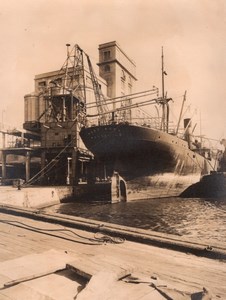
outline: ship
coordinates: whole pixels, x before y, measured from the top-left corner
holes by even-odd
[[[224,199],[226,195],[226,151],[221,151],[223,152],[220,152],[219,162],[219,167],[218,171],[211,171],[210,174],[205,175],[201,177],[200,181],[190,186],[184,191],[182,193],[179,197],[188,198],[204,198],[213,199],[214,201],[218,198],[220,198]],[[221,139],[220,144],[224,146],[223,147],[225,150],[226,143],[226,139]]]
[[[169,125],[169,121],[170,103],[172,99],[167,97],[164,87],[164,77],[166,73],[164,69],[164,57],[162,48],[162,54],[161,58],[162,66],[161,72],[162,78],[162,93],[161,97],[157,97],[137,103],[133,103],[129,100],[132,95],[114,100],[121,103],[120,107],[110,110],[106,108],[109,101],[104,101],[100,93],[96,92],[97,98],[96,104],[98,112],[98,124],[90,124],[89,119],[95,115],[86,115],[87,120],[85,125],[81,128],[80,135],[87,149],[92,152],[99,167],[95,169],[102,170],[98,175],[96,172],[96,178],[101,181],[111,177],[116,174],[123,179],[121,186],[119,183],[119,194],[123,189],[124,199],[129,200],[145,199],[178,196],[191,185],[199,181],[201,177],[217,170],[219,165],[219,159],[218,152],[214,151],[210,148],[203,145],[201,136],[195,138],[192,127],[191,118],[184,119],[183,134],[179,133],[179,127],[182,120],[184,103],[186,99],[186,93],[185,93],[177,125],[173,129]],[[143,124],[137,124],[137,121],[131,117],[131,110],[144,105],[153,105],[161,107],[161,115],[156,122],[147,122]],[[121,117],[117,118],[120,113]]]
[[[178,196],[190,186],[199,181],[201,177],[218,170],[219,160],[219,153],[206,146],[201,135],[195,139],[192,118],[184,118],[184,109],[186,98],[185,92],[178,120],[176,126],[172,126],[170,120],[170,111],[172,100],[165,92],[164,81],[165,75],[163,49],[162,50],[162,93],[159,97],[159,89],[154,86],[150,89],[142,92],[135,92],[115,97],[106,97],[104,91],[109,84],[109,79],[96,75],[89,56],[76,44],[70,51],[70,44],[67,44],[67,59],[60,70],[37,75],[35,81],[35,92],[25,96],[25,122],[22,127],[38,139],[33,146],[28,135],[21,137],[24,142],[27,136],[28,145],[16,143],[15,147],[2,150],[6,160],[6,155],[22,153],[26,158],[26,170],[24,187],[32,185],[59,186],[66,186],[73,199],[109,201],[113,203],[132,200]],[[114,57],[109,56],[109,46],[113,47],[111,53],[116,53],[119,49],[116,42],[100,45],[100,57],[104,58],[99,64],[103,64],[106,76],[109,76],[109,70],[113,69],[113,78],[116,72],[110,63],[118,64],[116,85],[121,78],[121,85],[126,83],[129,88],[135,79],[130,71],[126,75],[129,80],[125,80],[124,70],[121,64],[126,56],[121,51]],[[30,155],[28,151],[37,156],[40,163],[40,170],[36,173],[34,167],[30,168]],[[3,163],[3,179],[6,180],[6,163]],[[149,114],[149,108],[153,108],[155,115]],[[185,124],[181,131],[182,119]],[[123,60],[118,62],[118,54]],[[143,114],[138,117],[138,112]]]

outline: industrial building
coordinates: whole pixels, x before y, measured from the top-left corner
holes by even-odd
[[[99,45],[99,76],[97,76],[88,55],[76,44],[72,49],[67,43],[67,58],[60,70],[36,75],[34,81],[34,92],[24,96],[24,119],[23,130],[2,131],[3,140],[7,134],[14,136],[13,142],[10,146],[4,143],[1,150],[2,162],[1,175],[3,183],[12,178],[21,178],[28,184],[63,185],[67,184],[75,186],[93,179],[99,167],[92,154],[86,149],[81,140],[79,134],[80,129],[86,121],[86,115],[97,116],[99,104],[104,102],[108,98],[112,99],[113,110],[119,105],[114,99],[134,92],[136,83],[136,68],[135,64],[120,47],[116,41]],[[90,122],[100,122],[97,118],[93,117]],[[12,156],[18,159],[18,163],[13,163]],[[125,98],[125,106],[129,103],[130,99]]]
[[[107,84],[107,96],[110,98],[114,98],[122,95],[122,96],[131,94],[135,91],[136,77],[136,65],[126,54],[120,47],[116,41],[112,42],[106,43],[99,45],[99,64],[98,62],[99,70],[99,75],[106,80]]]

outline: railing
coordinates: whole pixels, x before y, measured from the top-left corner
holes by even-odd
[[[14,126],[3,123],[0,123],[0,131],[2,134],[2,140],[0,140],[0,148],[25,148],[23,147],[35,148],[40,147],[41,144],[40,141],[34,140],[31,138],[29,139],[24,137],[23,134],[24,130],[23,129],[21,130],[18,129]]]
[[[122,119],[124,118],[119,118],[115,117],[114,120],[109,120],[108,125],[115,124],[121,124],[125,123],[126,124],[142,126],[151,128],[156,129],[160,129],[161,123],[161,118],[157,117],[151,117],[145,118],[141,117],[131,118],[131,120],[127,119],[128,118]],[[98,118],[91,118],[93,119],[89,119],[86,123],[86,127],[98,126],[101,125]]]
[[[29,140],[31,141],[10,140],[11,141],[7,141],[5,146],[7,147],[5,148],[39,148],[41,146],[41,142],[37,141],[35,141]]]

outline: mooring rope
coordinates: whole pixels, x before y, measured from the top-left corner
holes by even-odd
[[[116,244],[120,244],[126,241],[124,239],[116,237],[112,237],[108,235],[103,235],[100,237],[96,236],[99,234],[100,236],[100,232],[98,232],[94,234],[94,238],[88,238],[77,233],[72,230],[64,228],[58,229],[45,229],[27,224],[19,221],[5,220],[0,220],[1,223],[3,223],[14,226],[33,231],[61,238],[67,240],[83,244],[90,245],[100,245],[108,243]],[[56,232],[71,233],[77,237],[88,241],[89,242],[84,242],[72,239],[67,238],[62,236],[51,234],[51,232]]]

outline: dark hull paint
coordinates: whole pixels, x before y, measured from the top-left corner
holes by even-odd
[[[208,174],[214,162],[208,160],[199,154],[189,149],[187,142],[173,135],[157,130],[146,127],[124,124],[117,124],[113,125],[97,126],[82,129],[80,133],[82,139],[86,147],[104,164],[107,171],[107,175],[110,177],[113,171],[117,171],[127,182],[128,199],[136,199],[158,197],[174,196],[178,195],[190,185],[199,180],[201,175]]]
[[[188,187],[180,196],[186,198],[215,198],[213,199],[224,197],[226,196],[226,173],[222,172],[213,172],[212,174],[206,175],[203,176],[200,181]]]

